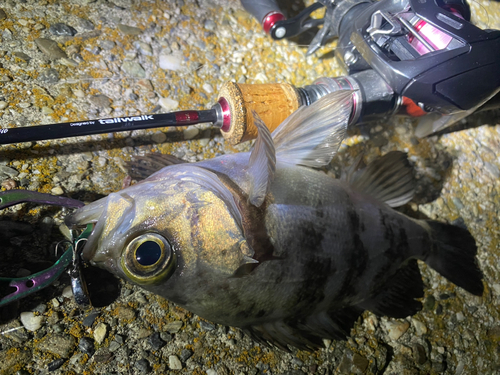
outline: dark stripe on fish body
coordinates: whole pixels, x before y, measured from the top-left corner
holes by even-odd
[[[333,268],[331,259],[319,259],[314,257],[302,266],[303,283],[301,287],[297,292],[297,304],[308,306],[312,309],[314,309],[316,305],[324,300],[325,296],[325,290],[326,284],[331,275],[337,271],[333,265]]]
[[[317,226],[315,223],[311,222],[304,221],[300,226],[299,231],[296,235],[293,241],[303,244],[304,248],[310,251],[314,251],[321,248],[324,239],[324,235],[325,229]]]
[[[392,224],[394,219],[393,215],[387,213],[381,209],[379,209],[379,214],[381,222],[381,225],[384,231],[384,238],[390,246],[384,250],[384,255],[386,258],[386,262],[380,262],[380,268],[373,279],[373,289],[376,289],[382,286],[388,280],[388,273],[394,266],[395,262],[400,262],[406,259],[409,254],[409,245],[407,233],[403,225],[402,219],[397,218],[397,225],[400,225],[398,233],[396,233]]]
[[[353,205],[351,206],[348,212],[350,228],[346,229],[345,233],[353,233],[348,245],[352,245],[352,249],[344,252],[347,256],[345,268],[347,271],[343,282],[335,298],[338,301],[345,301],[347,298],[356,294],[356,282],[363,275],[367,268],[369,255],[360,236],[361,224],[360,226],[361,221]]]

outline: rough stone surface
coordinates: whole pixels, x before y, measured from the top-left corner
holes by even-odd
[[[69,335],[56,334],[50,335],[45,336],[41,341],[36,344],[36,348],[42,351],[45,351],[63,358],[67,358],[74,348],[76,342],[73,336]]]
[[[441,135],[417,139],[414,121],[394,118],[377,124],[352,128],[334,161],[325,170],[333,176],[340,176],[345,166],[362,154],[367,162],[391,150],[405,150],[417,174],[417,196],[401,210],[412,217],[432,219],[468,227],[477,242],[479,266],[483,269],[488,288],[483,298],[471,296],[420,262],[425,289],[422,312],[401,321],[364,313],[345,342],[326,340],[327,348],[310,353],[294,349],[289,353],[257,343],[239,329],[208,323],[190,312],[93,267],[84,269],[97,315],[92,323],[83,322],[93,310],[77,306],[65,275],[50,287],[0,310],[0,374],[43,374],[60,364],[53,374],[205,373],[214,375],[301,374],[494,374],[500,371],[499,331],[500,277],[500,184],[500,116],[498,111],[473,114]],[[276,42],[269,38],[237,0],[175,0],[155,1],[121,0],[20,1],[0,0],[0,125],[1,129],[122,116],[133,116],[176,110],[211,108],[224,81],[244,83],[288,82],[300,88],[320,78],[346,75],[333,57],[334,42],[306,58],[307,43],[301,40]],[[121,189],[130,158],[152,152],[171,154],[190,162],[207,159],[221,154],[248,151],[252,145],[229,146],[217,130],[204,125],[179,129],[150,129],[2,146],[0,165],[10,169],[0,172],[1,181],[11,179],[22,189],[59,194],[90,202]],[[30,230],[1,224],[0,276],[14,276],[21,270],[36,272],[55,263],[53,245],[64,238],[59,229],[67,212],[54,207],[20,204],[1,211],[0,223],[26,224]],[[470,1],[473,21],[483,28],[500,29],[500,1]],[[37,312],[45,321],[35,332],[26,330],[20,321],[20,312],[31,311],[41,304],[47,307]],[[76,35],[52,35],[50,26],[61,23],[75,28]],[[91,357],[78,348],[83,337],[91,341],[95,352]],[[50,230],[41,228],[42,219],[48,215],[55,221]],[[171,371],[171,355],[179,360],[183,368]],[[97,335],[102,324],[107,327],[105,337]],[[399,325],[388,327],[388,320]],[[165,97],[175,102],[160,102]]]

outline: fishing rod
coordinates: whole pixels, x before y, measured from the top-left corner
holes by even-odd
[[[353,90],[352,109],[349,126],[390,118],[396,114],[420,119],[415,134],[421,138],[440,130],[482,108],[500,107],[500,30],[481,30],[470,22],[470,8],[465,0],[339,0],[320,0],[290,19],[286,19],[274,0],[242,0],[242,5],[261,22],[264,29],[274,40],[289,38],[322,25],[309,47],[309,55],[333,38],[337,38],[336,56],[347,72],[346,76],[321,78],[309,85],[299,88],[286,83],[249,85],[227,82],[221,89],[218,102],[209,110],[191,110],[160,114],[120,117],[19,128],[0,128],[0,144],[7,144],[142,129],[212,123],[231,145],[255,138],[257,134],[252,112],[256,111],[271,131],[300,106],[309,105],[326,94],[339,90]],[[323,7],[327,8],[323,19],[312,19],[310,14]]]

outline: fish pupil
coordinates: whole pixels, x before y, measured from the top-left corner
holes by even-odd
[[[145,241],[138,247],[135,254],[137,262],[143,266],[150,266],[155,264],[160,259],[162,251],[160,245],[153,241]]]

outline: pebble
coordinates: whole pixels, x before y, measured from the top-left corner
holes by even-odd
[[[48,367],[48,371],[50,372],[55,371],[61,367],[64,363],[67,360],[63,358],[59,358],[49,363]]]
[[[48,68],[41,73],[38,78],[39,81],[49,84],[54,84],[58,82],[59,80],[59,73],[56,69],[52,68]]]
[[[425,324],[418,320],[414,318],[412,318],[412,324],[414,325],[415,331],[418,336],[421,336],[427,333],[427,328]]]
[[[34,40],[36,44],[42,52],[46,55],[51,59],[66,58],[68,57],[64,51],[58,46],[57,42],[54,41],[50,39],[42,38],[38,38]]]
[[[415,343],[412,349],[413,355],[415,358],[416,362],[420,365],[424,364],[427,360],[426,354],[425,352],[425,348],[421,345],[417,343]]]
[[[356,353],[354,353],[352,360],[353,365],[356,367],[363,373],[365,372],[369,364],[369,362],[367,359],[360,355]]]
[[[216,27],[216,23],[212,20],[205,20],[204,23],[204,28],[210,31],[215,31]]]
[[[52,114],[54,112],[53,109],[47,106],[43,106],[41,110],[42,114],[47,115]]]
[[[161,132],[156,132],[158,133],[154,133],[151,138],[153,142],[154,142],[158,144],[164,143],[167,139],[167,137],[165,133]]]
[[[164,341],[166,342],[170,342],[173,338],[173,336],[169,333],[165,332],[161,332],[160,334],[160,338]]]
[[[424,301],[423,306],[423,307],[425,310],[430,311],[434,310],[436,304],[436,300],[434,296],[433,295],[428,295]]]
[[[213,87],[209,84],[208,83],[204,83],[202,87],[204,91],[208,93],[208,94],[212,94],[214,91]]]
[[[112,101],[110,98],[102,94],[97,94],[99,95],[93,95],[89,97],[89,101],[94,105],[99,108],[102,109],[109,107],[111,105]]]
[[[76,97],[80,98],[84,98],[85,96],[85,94],[83,90],[79,89],[75,89],[74,91],[73,89],[73,93]]]
[[[169,112],[173,111],[177,109],[179,105],[179,102],[176,100],[169,98],[160,98],[158,102],[158,103],[165,111]]]
[[[70,67],[74,67],[78,66],[78,64],[75,60],[67,58],[61,58],[59,61],[61,64]]]
[[[93,23],[89,20],[84,18],[79,18],[78,20],[79,26],[83,29],[88,30],[90,31],[95,29],[95,27]]]
[[[209,322],[203,321],[205,320],[200,320],[200,328],[204,330],[205,331],[211,331],[215,329],[215,325]]]
[[[0,186],[6,190],[11,190],[16,188],[17,187],[17,183],[15,180],[11,179],[6,179],[0,183]]]
[[[185,362],[193,355],[193,351],[189,349],[183,349],[181,352],[180,356],[180,360],[183,362]]]
[[[4,101],[0,101],[0,110],[1,110],[5,109],[8,105],[8,103]]]
[[[148,44],[140,41],[135,41],[133,44],[136,49],[143,55],[147,56],[151,56],[153,55],[153,51],[151,45]]]
[[[22,52],[14,52],[13,55],[18,58],[26,62],[27,62],[32,59],[31,58],[30,56]]]
[[[29,108],[31,105],[31,103],[23,102],[22,102],[18,104],[19,107],[25,109],[25,108]]]
[[[35,313],[33,312],[22,312],[20,315],[20,319],[23,325],[27,330],[31,331],[35,331],[39,329],[42,325],[44,321],[44,317],[40,315],[35,315]]]
[[[171,322],[165,325],[164,330],[169,333],[176,333],[182,328],[183,324],[183,322],[181,321],[173,321],[175,322]]]
[[[116,341],[112,340],[110,344],[108,349],[109,349],[110,352],[113,352],[120,348],[121,345]]]
[[[152,349],[152,350],[157,351],[162,348],[165,344],[165,343],[160,337],[160,333],[158,332],[156,332],[154,333],[148,337],[148,342]]]
[[[94,354],[95,350],[94,345],[94,341],[92,338],[88,337],[81,337],[79,343],[79,347],[80,351],[91,356]]]
[[[107,334],[108,327],[107,326],[105,323],[99,323],[95,329],[94,332],[93,337],[94,335],[94,340],[99,344],[101,344],[104,340]]]
[[[460,360],[457,365],[455,371],[454,375],[462,375],[462,374],[464,371],[465,366],[465,362]]]
[[[74,28],[63,23],[58,23],[54,24],[49,27],[49,31],[52,35],[59,36],[74,36],[77,32]]]
[[[182,368],[182,364],[178,357],[175,355],[170,355],[169,358],[169,368],[173,370],[181,370]]]
[[[139,90],[147,92],[153,91],[154,89],[154,88],[150,80],[148,79],[139,79],[136,84],[139,89]]]
[[[121,67],[121,69],[131,77],[136,78],[145,78],[146,76],[146,72],[142,66],[138,63],[134,61],[124,61],[124,62]]]
[[[47,305],[42,303],[42,304],[37,305],[33,310],[33,312],[37,312],[41,314],[45,313],[45,312],[47,309]]]
[[[404,321],[400,322],[401,321],[387,321],[385,324],[385,328],[387,329],[389,338],[393,340],[398,340],[408,329],[410,325],[408,322]]]
[[[462,210],[464,207],[463,203],[462,202],[460,199],[461,198],[456,197],[452,197],[452,200],[455,206],[458,210]]]
[[[118,310],[118,319],[121,320],[131,320],[135,318],[135,312],[132,308],[124,306],[120,306]]]
[[[112,49],[116,46],[116,43],[114,41],[108,40],[104,40],[100,42],[100,45],[102,49],[108,51]]]
[[[56,195],[62,195],[64,194],[64,190],[59,186],[57,186],[51,189],[51,194]]]
[[[484,163],[486,169],[491,175],[495,180],[496,180],[500,179],[500,169],[494,164],[487,162]]]
[[[185,140],[189,140],[194,138],[195,137],[199,134],[199,130],[197,127],[193,126],[190,126],[183,130],[183,135]]]
[[[15,169],[2,165],[0,165],[0,178],[7,178],[5,177],[13,178],[19,175],[19,172]]]
[[[141,359],[135,363],[135,367],[138,368],[136,369],[143,373],[147,373],[151,371],[151,368],[149,363],[148,360],[143,358],[144,359]]]
[[[3,20],[7,18],[7,16],[5,12],[1,7],[0,10],[0,20]]]
[[[73,294],[72,287],[69,285],[63,289],[62,296],[66,298],[73,298]]]
[[[170,54],[168,55],[160,55],[159,58],[159,66],[161,69],[174,71],[178,71],[182,69],[183,67],[183,63],[182,59],[179,55],[175,54]]]
[[[35,347],[42,351],[50,353],[63,358],[67,358],[73,350],[75,345],[75,339],[72,335],[56,334],[49,334],[46,336],[39,342],[35,344]]]
[[[118,29],[125,34],[130,35],[138,35],[142,34],[143,31],[139,28],[122,24],[118,24]]]

